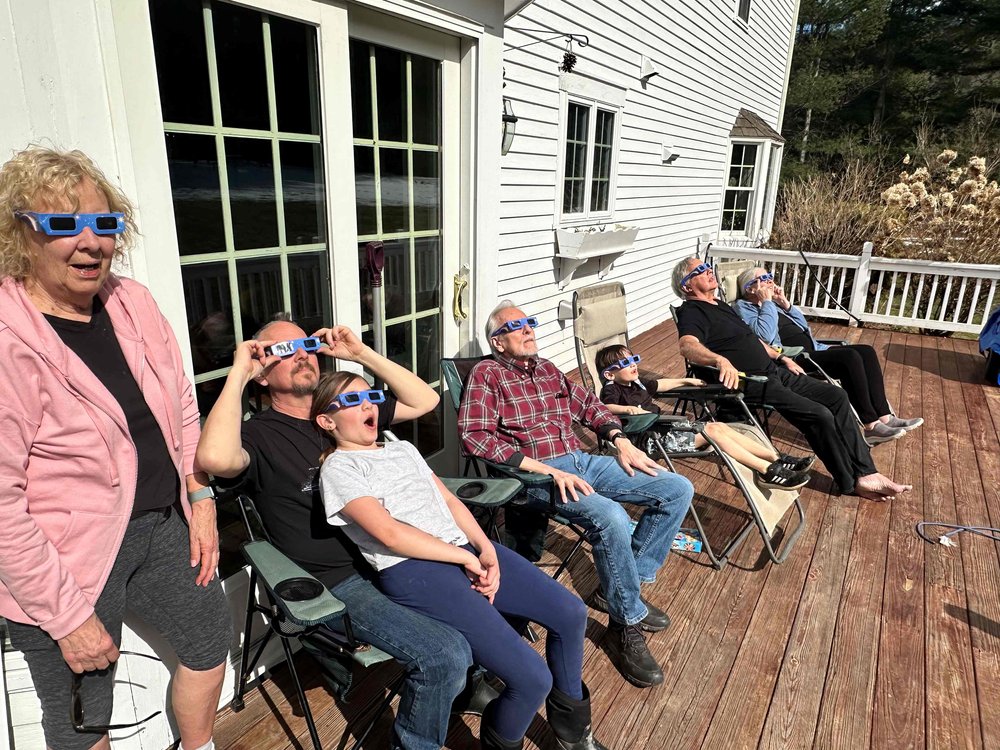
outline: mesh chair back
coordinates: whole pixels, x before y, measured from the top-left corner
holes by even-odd
[[[595,363],[596,354],[605,347],[613,345],[629,346],[624,285],[620,282],[609,282],[586,287],[575,292],[573,298],[573,317],[575,346],[579,370],[584,387],[595,392],[600,391],[601,377]]]
[[[466,358],[442,358],[441,365],[443,374],[454,408],[459,409],[464,388],[472,369],[480,362],[491,357],[491,355]]]

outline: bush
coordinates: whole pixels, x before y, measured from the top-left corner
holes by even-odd
[[[898,182],[881,193],[882,202],[889,210],[880,254],[890,257],[903,257],[939,261],[995,264],[1000,262],[1000,189],[996,181],[989,181],[985,159],[977,156],[970,157],[964,166],[955,166],[958,154],[953,150],[945,149],[933,159],[924,159],[925,164],[913,170],[900,172]],[[911,161],[908,154],[903,165]]]

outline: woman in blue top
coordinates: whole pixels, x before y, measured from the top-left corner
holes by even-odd
[[[343,528],[378,574],[379,586],[390,599],[458,629],[468,641],[475,661],[499,677],[507,688],[484,710],[480,743],[485,750],[520,750],[527,729],[542,701],[559,747],[565,750],[607,750],[592,736],[589,694],[581,679],[586,608],[581,600],[516,553],[491,543],[466,507],[445,487],[410,443],[404,441],[377,443],[378,403],[385,398],[380,390],[370,390],[367,382],[353,373],[337,372],[321,377],[314,393],[310,418],[332,444],[321,457],[320,488],[328,522]],[[547,629],[546,665],[504,618],[537,622]]]
[[[737,282],[741,297],[734,306],[742,318],[764,342],[774,347],[800,346],[832,377],[840,381],[863,424],[865,439],[872,445],[902,437],[908,431],[920,426],[923,418],[903,419],[894,416],[886,398],[883,374],[876,351],[869,345],[830,346],[815,339],[802,312],[791,304],[766,269],[759,267],[740,273]]]

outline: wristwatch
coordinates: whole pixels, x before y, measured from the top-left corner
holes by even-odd
[[[609,443],[614,444],[616,440],[622,437],[627,437],[622,430],[618,430],[609,434],[607,439]]]
[[[193,503],[210,498],[214,500],[216,496],[214,488],[211,486],[207,486],[188,494],[188,499],[190,503]]]

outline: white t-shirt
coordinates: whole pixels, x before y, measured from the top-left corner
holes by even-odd
[[[395,520],[405,523],[448,543],[461,546],[468,543],[468,539],[457,525],[433,478],[433,472],[413,445],[405,441],[393,441],[371,450],[336,451],[323,462],[320,472],[320,490],[329,524],[342,527],[346,535],[359,546],[366,560],[379,571],[406,560],[384,546],[341,512],[350,501],[363,497],[374,497]]]

